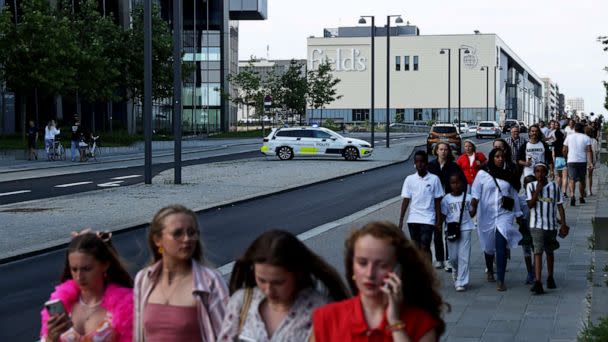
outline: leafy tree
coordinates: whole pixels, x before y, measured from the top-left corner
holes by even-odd
[[[253,106],[256,110],[256,116],[263,117],[263,99],[264,95],[263,91],[261,78],[258,72],[254,71],[253,66],[254,59],[252,58],[249,63],[247,68],[242,68],[238,73],[229,75],[229,81],[236,87],[236,95],[230,99],[236,103],[241,104],[246,106],[247,117],[249,117],[250,106]]]
[[[309,70],[307,74],[308,78],[308,101],[312,108],[317,109],[321,108],[321,120],[320,124],[322,125],[323,119],[323,109],[325,105],[329,104],[338,99],[342,98],[342,95],[337,95],[336,85],[340,82],[340,79],[334,77],[331,72],[331,66],[328,60],[324,60],[319,66],[317,70]]]
[[[603,49],[604,51],[608,51],[608,36],[600,36],[602,37],[598,37],[598,41],[603,45],[604,45]],[[604,81],[603,84],[605,88],[606,92],[606,94],[604,106],[607,110],[608,108],[608,82]],[[603,69],[608,72],[608,66]]]
[[[296,113],[300,115],[300,119],[305,114],[306,106],[306,96],[308,88],[308,82],[306,74],[303,70],[304,66],[299,64],[296,60],[292,59],[288,68],[281,78],[282,86],[284,90],[282,99],[285,106],[291,113]]]

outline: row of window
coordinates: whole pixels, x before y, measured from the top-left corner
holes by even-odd
[[[410,69],[410,56],[403,56],[403,70],[405,71],[409,71]],[[413,63],[412,68],[413,71],[418,71],[419,69],[419,56],[412,56]],[[395,63],[395,67],[396,71],[400,71],[401,69],[401,64],[402,56],[396,56]]]
[[[325,132],[317,130],[289,130],[285,131],[281,131],[277,132],[276,137],[284,137],[305,138],[315,138],[328,139],[332,137],[331,135]]]

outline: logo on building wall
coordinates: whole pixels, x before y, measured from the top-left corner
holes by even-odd
[[[475,47],[463,44],[460,48],[469,50],[469,54],[464,54],[463,59],[463,63],[466,69],[474,69],[478,67],[478,61],[477,50]]]
[[[347,49],[335,48],[337,49],[329,49],[325,50],[321,49],[313,49],[309,61],[309,68],[312,70],[316,70],[320,64],[326,60],[330,63],[333,71],[350,71],[361,72],[366,70],[367,58],[362,56],[360,50],[355,48]]]

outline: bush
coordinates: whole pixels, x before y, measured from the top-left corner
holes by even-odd
[[[578,337],[578,341],[591,342],[603,342],[608,341],[608,317],[604,317],[600,319],[598,324],[596,325],[592,323],[586,324],[584,328]]]

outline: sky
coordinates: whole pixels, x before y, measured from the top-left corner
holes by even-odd
[[[405,21],[419,27],[421,34],[466,34],[478,30],[483,33],[496,33],[539,77],[548,77],[558,84],[561,92],[568,98],[581,96],[585,102],[585,112],[603,113],[608,118],[604,105],[605,91],[601,81],[608,80],[608,73],[604,69],[608,64],[608,54],[597,40],[598,36],[608,36],[608,0],[426,0],[414,1],[392,0],[268,0],[268,19],[264,21],[240,21],[239,26],[239,60],[247,60],[252,56],[274,59],[306,59],[306,38],[310,36],[322,36],[324,27],[355,26],[361,15],[376,15],[376,26],[385,26],[386,15],[400,14]]]

